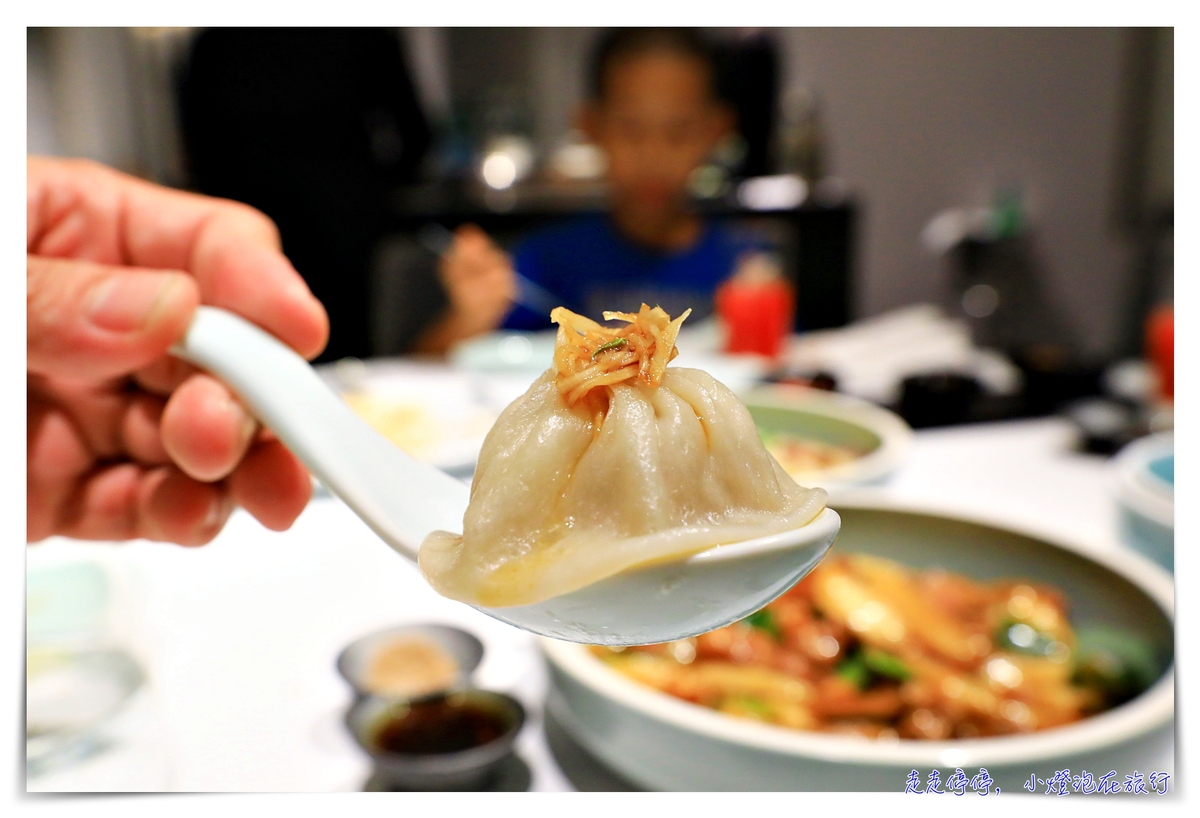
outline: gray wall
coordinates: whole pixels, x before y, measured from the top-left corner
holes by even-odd
[[[600,29],[579,28],[518,28],[496,29],[463,28],[446,30],[446,52],[450,63],[447,74],[450,90],[457,103],[470,105],[478,102],[489,89],[517,90],[530,118],[531,134],[540,152],[550,152],[573,125],[577,106],[585,91],[585,63],[588,52]]]
[[[1173,73],[1174,62],[1173,41],[1173,28],[1156,31],[1154,50],[1153,84],[1150,96],[1147,144],[1145,192],[1147,208],[1173,207],[1173,184],[1174,180],[1173,149],[1174,120],[1173,115],[1174,92]]]
[[[137,164],[137,130],[135,97],[129,70],[128,32],[118,28],[31,29],[27,30],[28,72],[27,120],[30,152],[85,156],[131,171]]]
[[[989,204],[995,185],[1019,185],[1025,192],[1047,272],[1046,291],[1068,318],[1086,352],[1103,354],[1116,342],[1119,311],[1127,289],[1128,249],[1112,222],[1123,69],[1123,35],[1116,29],[1025,29],[795,29],[779,32],[786,47],[787,85],[805,85],[819,96],[829,148],[827,168],[847,181],[866,207],[860,244],[857,311],[868,315],[910,302],[939,299],[947,282],[941,264],[919,245],[919,231],[935,212],[950,206]]]
[[[165,184],[180,185],[184,180],[180,139],[176,120],[172,72],[177,68],[190,40],[192,30],[181,28],[31,28],[27,30],[27,141],[29,153],[86,157]]]

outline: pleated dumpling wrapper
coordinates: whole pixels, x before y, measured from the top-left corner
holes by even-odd
[[[550,316],[559,326],[553,366],[501,414],[482,446],[461,535],[438,531],[426,537],[419,553],[419,566],[432,587],[444,596],[487,608],[531,604],[565,594],[637,566],[682,558],[712,547],[798,528],[813,520],[825,506],[826,492],[797,485],[765,449],[747,409],[729,389],[701,370],[666,367],[676,353],[675,340],[686,313],[672,321],[662,309],[643,306],[637,314],[605,312],[604,319],[626,322],[618,328],[607,327],[560,307]]]

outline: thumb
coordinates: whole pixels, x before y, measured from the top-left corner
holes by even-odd
[[[91,262],[27,256],[27,370],[38,374],[99,379],[128,374],[165,355],[170,346],[183,335],[199,302],[199,291],[194,279],[187,273],[111,266]]]

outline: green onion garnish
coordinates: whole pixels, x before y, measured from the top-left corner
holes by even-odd
[[[628,342],[626,338],[618,338],[605,343],[598,347],[592,355],[592,359],[595,360],[600,353],[627,345]]]
[[[768,610],[764,608],[744,618],[742,621],[751,627],[764,631],[775,639],[775,641],[781,641],[782,635],[780,628],[772,613]]]
[[[868,669],[879,675],[898,681],[905,681],[911,678],[911,672],[906,664],[896,656],[885,652],[873,649],[868,649],[862,653],[862,661]]]

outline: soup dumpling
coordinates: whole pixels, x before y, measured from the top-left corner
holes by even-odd
[[[766,450],[747,410],[729,389],[701,370],[666,367],[676,353],[674,341],[686,313],[672,322],[664,311],[643,305],[638,314],[605,313],[605,318],[628,322],[619,329],[608,328],[560,307],[551,316],[559,326],[554,365],[503,412],[485,440],[476,469],[461,535],[434,531],[421,546],[418,563],[430,584],[444,596],[486,607],[526,605],[564,594],[639,565],[680,558],[716,546],[797,528],[813,520],[825,506],[825,491],[797,486]]]

